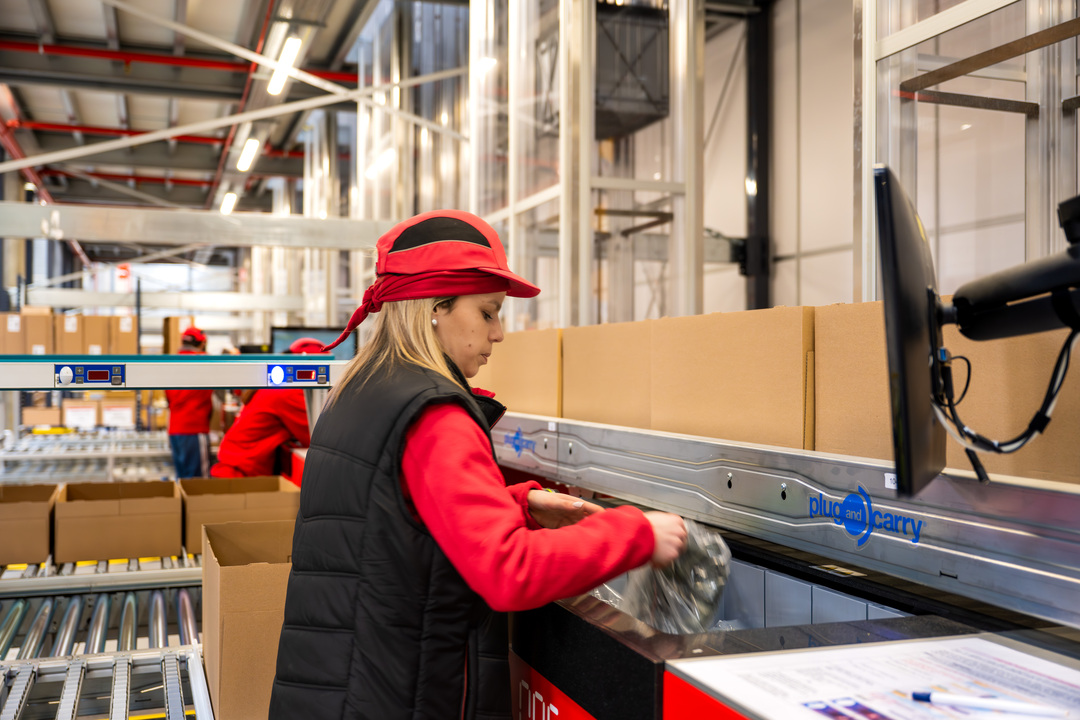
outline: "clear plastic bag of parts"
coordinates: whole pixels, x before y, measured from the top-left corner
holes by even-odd
[[[673,634],[690,634],[718,630],[737,629],[736,624],[721,619],[723,593],[728,579],[731,553],[720,534],[690,520],[685,520],[688,535],[687,550],[670,566],[659,571],[647,566],[627,572],[625,587],[620,594],[608,583],[592,591],[594,596],[660,631]]]

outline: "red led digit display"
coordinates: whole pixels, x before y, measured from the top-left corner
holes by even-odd
[[[295,376],[297,380],[306,380],[311,381],[315,379],[315,370],[296,370]]]
[[[87,370],[87,377],[88,381],[110,381],[110,372],[107,370]]]

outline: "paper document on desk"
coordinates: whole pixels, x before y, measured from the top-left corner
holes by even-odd
[[[924,691],[995,697],[1069,710],[1069,717],[1080,718],[1080,670],[1004,646],[976,637],[894,642],[811,650],[671,661],[675,671],[713,689],[732,704],[768,720],[906,720],[998,718],[1012,720],[1020,716],[982,709],[960,708],[914,701],[910,693]]]

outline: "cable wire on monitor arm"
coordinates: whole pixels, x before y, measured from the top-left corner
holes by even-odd
[[[941,371],[945,409],[935,397],[932,401],[932,406],[939,420],[954,439],[963,447],[980,481],[986,483],[990,479],[975,452],[989,452],[1004,454],[1016,452],[1044,430],[1049,423],[1068,369],[1071,353],[1080,335],[1080,331],[1073,330],[1067,338],[1058,356],[1043,402],[1024,431],[1013,439],[1001,442],[984,437],[965,425],[960,418],[956,407],[959,401],[953,401],[954,391],[951,369],[948,363],[943,363]],[[971,365],[968,361],[968,385],[971,377]],[[967,383],[960,400],[967,391]]]

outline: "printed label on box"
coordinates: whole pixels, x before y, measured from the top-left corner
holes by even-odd
[[[14,315],[9,315],[7,318],[7,328],[8,332],[12,333],[16,333],[20,332],[20,316],[16,314]]]
[[[36,344],[31,347],[31,354],[36,355],[45,355],[45,346],[42,344]]]
[[[68,427],[83,428],[94,428],[97,423],[97,408],[93,407],[63,407],[64,419],[64,425]]]
[[[64,325],[65,332],[70,333],[77,333],[79,328],[78,321],[78,316],[65,316]]]
[[[102,346],[100,345],[92,344],[88,346],[88,354],[93,355],[102,355]]]
[[[129,405],[113,406],[102,405],[102,425],[109,427],[124,428],[134,428],[135,424],[134,417],[134,407]]]
[[[124,316],[120,318],[119,326],[120,332],[127,333],[132,332],[133,328],[133,319],[129,316]]]

